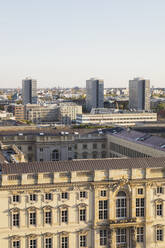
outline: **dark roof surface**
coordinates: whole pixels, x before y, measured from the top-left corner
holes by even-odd
[[[127,159],[123,158],[103,159],[91,159],[77,160],[67,161],[45,162],[38,162],[28,163],[6,164],[2,164],[1,166],[2,170],[2,174],[19,174],[26,173],[53,172],[74,171],[98,170],[111,169],[143,168],[156,167],[161,167],[165,168],[165,157],[161,158],[156,158],[150,157],[152,158],[135,158]]]

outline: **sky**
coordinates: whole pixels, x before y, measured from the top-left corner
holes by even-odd
[[[135,77],[142,77],[151,80],[151,85],[158,87],[165,87],[165,0],[4,0],[0,0],[0,88],[7,87],[21,87],[23,79],[28,76],[38,80],[38,87],[72,87],[76,86],[85,87],[86,80],[92,77],[97,77],[104,80],[106,87],[127,87],[129,80]]]

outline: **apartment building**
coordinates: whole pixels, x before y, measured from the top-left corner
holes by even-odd
[[[0,214],[1,219],[0,226],[1,230],[0,235],[0,243],[1,247],[10,248],[77,248],[83,247],[88,248],[143,248],[165,247],[165,235],[164,226],[165,206],[164,208],[165,194],[164,188],[165,180],[164,172],[165,168],[165,158],[139,158],[135,159],[117,159],[85,160],[21,164],[14,165],[6,164],[1,165],[2,172],[0,183],[0,199],[1,203]]]
[[[26,119],[25,118],[25,109],[24,105],[20,104],[19,105],[15,105],[14,110],[15,119],[18,121]]]
[[[76,118],[78,114],[82,114],[82,106],[75,104],[71,102],[67,102],[69,103],[62,103],[59,105],[58,112],[58,118],[59,122],[66,125],[70,125],[72,122],[76,122]]]

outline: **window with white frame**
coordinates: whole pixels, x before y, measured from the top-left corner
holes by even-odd
[[[99,219],[103,219],[101,220],[106,219],[108,218],[108,201],[106,200],[100,200],[99,203]]]
[[[12,199],[13,203],[18,203],[20,200],[20,195],[13,195]]]
[[[136,217],[144,217],[144,207],[145,203],[144,202],[144,198],[136,198]]]
[[[52,155],[52,156],[51,160],[54,161],[59,161],[60,157],[60,154],[58,150],[53,150]]]
[[[35,210],[33,211],[29,211],[29,224],[32,225],[36,225],[36,211]]]
[[[163,241],[163,229],[161,227],[157,227],[156,232],[156,241]]]
[[[20,217],[19,212],[13,212],[12,215],[12,226],[16,226],[19,227],[20,221]]]
[[[116,231],[116,243],[119,244],[126,244],[126,229],[124,228],[118,228]]]
[[[86,191],[80,191],[80,198],[86,198]]]
[[[87,241],[86,235],[80,235],[80,247],[86,247],[87,243],[86,241]]]
[[[29,198],[31,202],[32,201],[36,201],[37,199],[37,195],[35,194],[30,194]]]
[[[158,186],[156,190],[157,194],[163,194],[163,187],[162,186]]]
[[[61,248],[69,248],[69,237],[62,237],[61,242]]]
[[[29,248],[37,248],[37,239],[30,239],[29,242]]]
[[[80,208],[79,211],[79,217],[80,221],[86,221],[86,208]]]
[[[46,209],[44,213],[45,220],[45,224],[51,224],[52,220],[52,213],[51,209]]]
[[[66,223],[68,222],[68,210],[67,209],[63,209],[62,211],[61,209],[61,222]]]
[[[156,215],[158,216],[162,216],[162,215],[163,211],[162,213],[163,207],[162,203],[157,203],[156,206]]]
[[[137,242],[140,243],[138,242],[143,242],[144,240],[144,228],[142,227],[137,227]]]
[[[45,193],[45,200],[52,200],[52,193]]]
[[[103,246],[107,245],[107,230],[100,230],[100,246]]]
[[[62,192],[61,194],[61,198],[64,199],[68,199],[68,192]]]
[[[21,247],[20,244],[20,240],[13,240],[12,243],[12,248],[20,248]]]
[[[45,248],[52,248],[53,246],[52,238],[50,237],[46,237],[45,240]]]
[[[105,190],[101,190],[100,193],[101,198],[102,197],[106,197],[107,193],[107,191]]]
[[[124,191],[120,191],[120,193],[119,191],[116,197],[116,217],[119,218],[125,218],[127,215],[127,208],[126,193]]]

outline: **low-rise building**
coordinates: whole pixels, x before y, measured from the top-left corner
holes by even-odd
[[[91,160],[82,160],[38,163],[10,164],[1,164],[0,197],[1,206],[0,211],[1,222],[0,242],[1,247],[10,248],[72,248],[79,248],[83,247],[94,248],[132,248],[165,247],[165,234],[164,230],[165,220],[165,194],[164,190],[165,178],[165,158],[140,158],[136,159],[113,159]]]
[[[82,106],[76,104],[71,102],[67,102],[65,103],[61,103],[58,110],[59,111],[58,114],[58,119],[60,123],[67,125],[71,124],[72,122],[76,122],[76,119],[77,115],[82,114]]]

